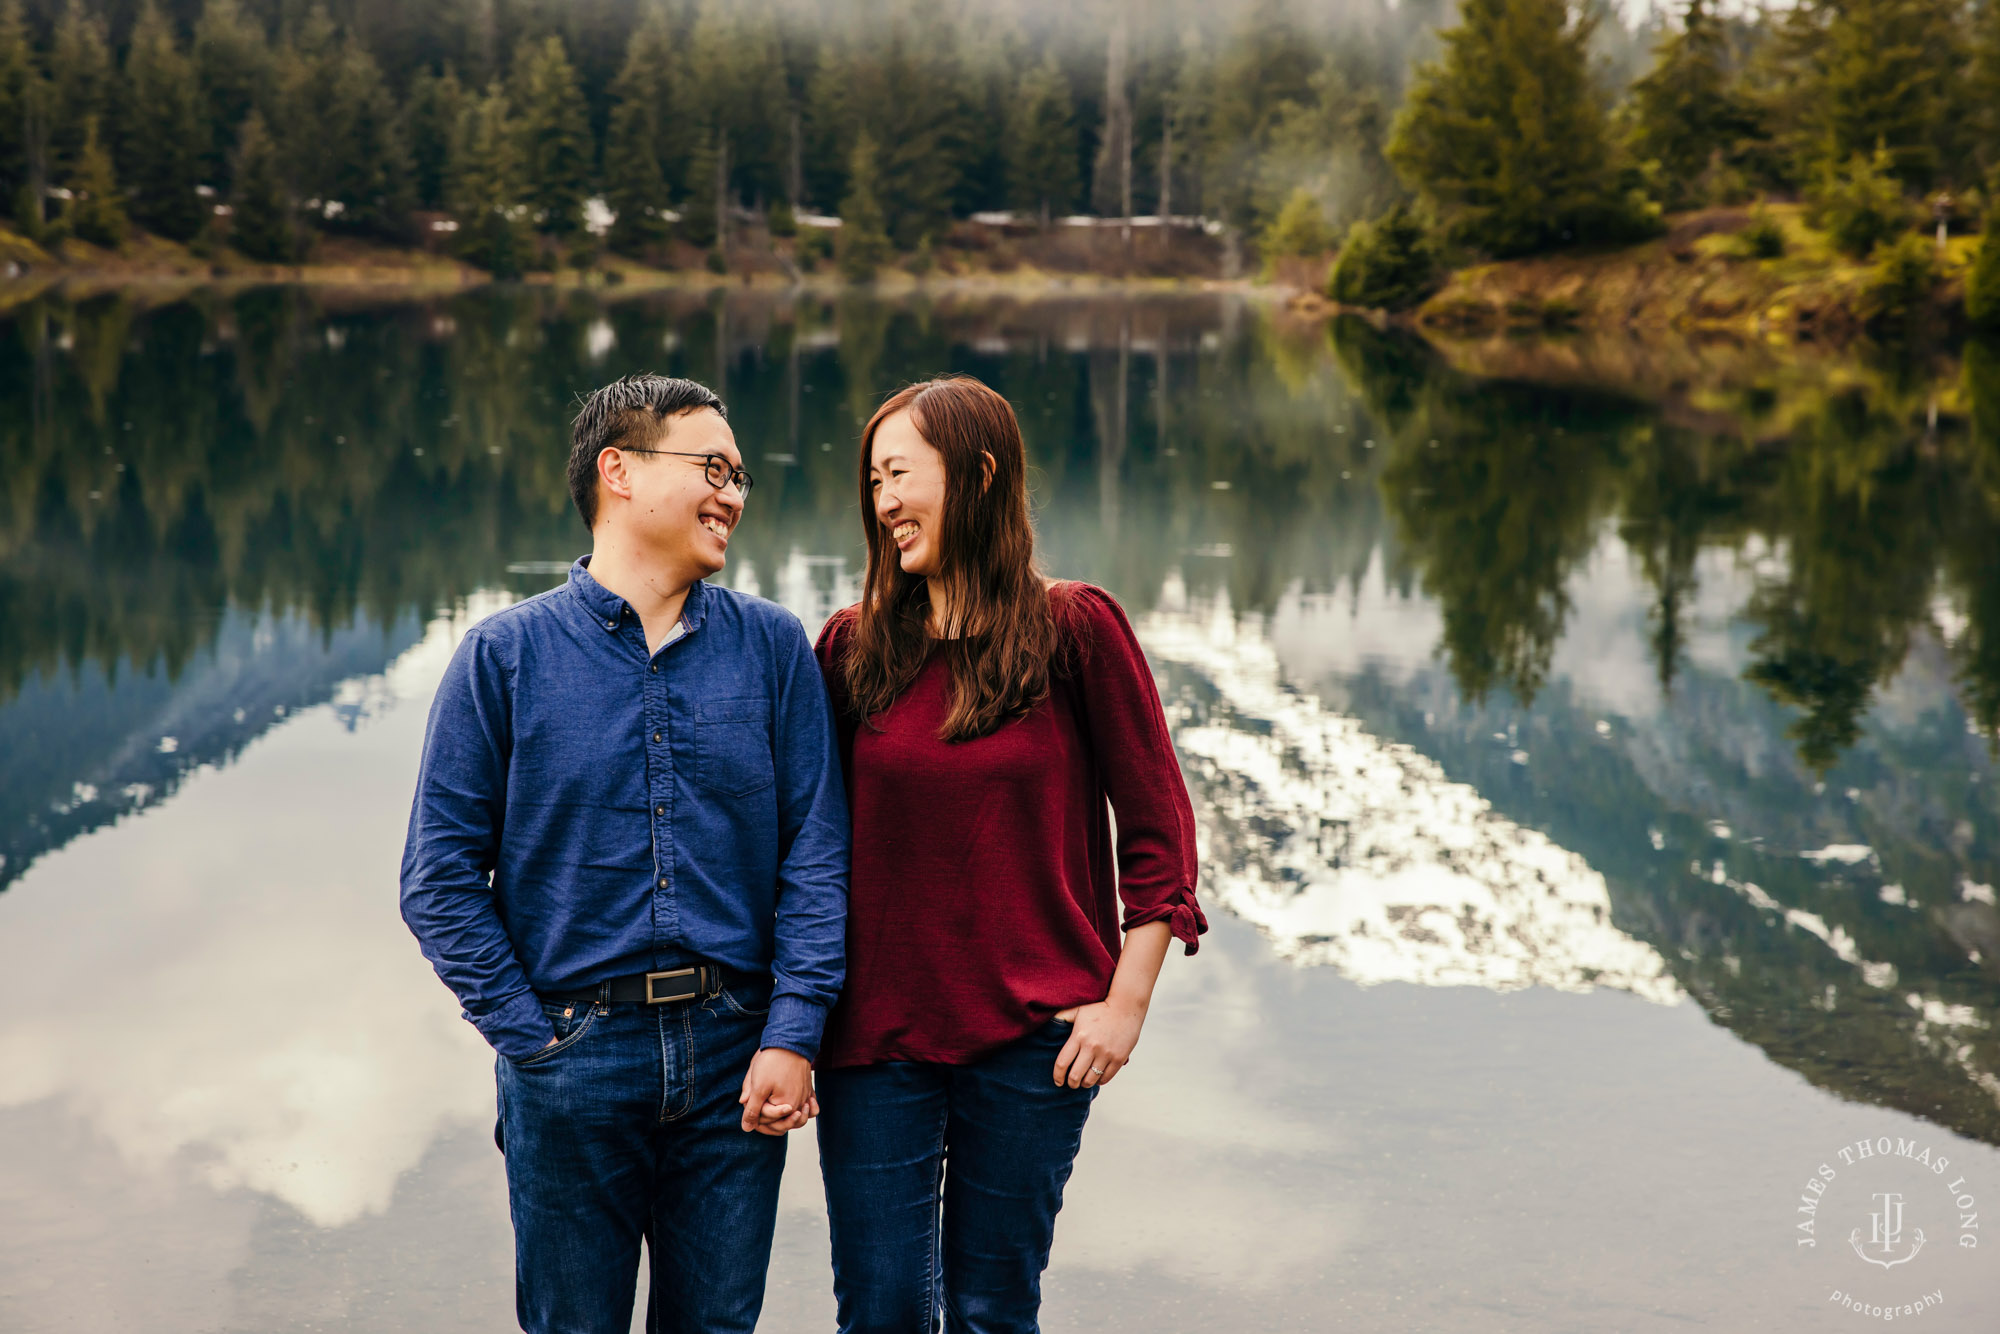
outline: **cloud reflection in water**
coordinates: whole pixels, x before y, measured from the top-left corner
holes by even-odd
[[[1170,724],[1196,790],[1207,896],[1268,932],[1279,955],[1307,964],[1330,964],[1355,981],[1577,990],[1609,985],[1662,1004],[1675,1004],[1683,994],[1658,952],[1610,925],[1610,899],[1604,880],[1583,858],[1496,814],[1484,798],[1407,745],[1383,742],[1354,720],[1284,686],[1276,652],[1254,618],[1237,620],[1224,596],[1194,605],[1170,582],[1158,608],[1135,627],[1155,665],[1167,669]]]

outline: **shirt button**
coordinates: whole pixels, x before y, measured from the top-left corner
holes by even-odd
[[[657,663],[650,665],[650,671],[657,673],[658,669]]]
[[[664,805],[654,807],[656,816],[664,816]]]
[[[662,738],[662,734],[656,730],[652,735],[652,741],[655,743],[659,743]]]
[[[667,878],[662,877],[658,882],[660,888],[667,888],[669,883]]]
[[[607,619],[605,623],[607,629],[615,629],[617,622],[615,618],[611,619]]]

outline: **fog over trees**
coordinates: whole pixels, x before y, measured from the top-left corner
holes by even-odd
[[[1009,209],[1043,227],[1073,213],[1202,215],[1267,248],[1331,236],[1404,205],[1454,247],[1500,255],[1645,233],[1662,211],[1773,194],[1832,202],[1885,177],[1906,203],[1943,189],[1976,203],[2000,154],[2000,0],[1806,0],[1786,10],[1720,10],[1701,0],[1630,23],[1620,11],[1561,0],[1253,0],[1227,6],[1183,0],[886,0],[0,0],[0,208],[26,236],[116,240],[129,224],[180,242],[224,241],[256,259],[292,260],[324,233],[408,242],[432,228],[469,260],[502,273],[612,250],[658,258],[671,238],[712,249],[746,224],[788,236],[799,214],[838,214],[851,197],[867,203],[891,249],[916,252],[969,214]],[[887,253],[868,236],[848,256]]]

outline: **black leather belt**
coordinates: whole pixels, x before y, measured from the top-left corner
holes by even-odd
[[[547,1000],[593,1004],[662,1004],[715,995],[733,978],[743,976],[719,965],[708,964],[614,978],[586,991],[546,995]]]

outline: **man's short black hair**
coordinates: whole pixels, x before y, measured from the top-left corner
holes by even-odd
[[[597,512],[597,459],[604,448],[650,448],[665,434],[669,417],[706,408],[727,419],[724,402],[706,386],[694,381],[646,373],[623,377],[595,391],[585,402],[573,422],[572,443],[567,472],[571,497],[586,526],[593,528]]]

